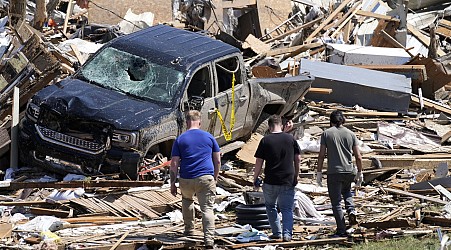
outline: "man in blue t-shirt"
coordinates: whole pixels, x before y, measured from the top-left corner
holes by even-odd
[[[180,176],[179,183],[182,196],[182,211],[185,227],[184,234],[188,236],[194,234],[194,195],[196,195],[201,209],[204,238],[206,248],[212,248],[214,244],[214,235],[215,223],[214,219],[213,206],[215,198],[216,182],[219,172],[221,162],[220,157],[219,147],[214,137],[210,134],[200,129],[201,125],[201,115],[199,111],[191,110],[186,116],[187,131],[180,135],[175,141],[173,145],[170,171],[171,187],[171,192],[175,197],[177,194],[177,189],[175,183],[178,172]]]

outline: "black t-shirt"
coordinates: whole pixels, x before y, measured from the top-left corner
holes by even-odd
[[[272,133],[265,136],[261,140],[254,156],[265,160],[265,167],[264,171],[265,175],[264,183],[275,185],[293,185],[294,177],[294,158],[295,154],[300,154],[300,149],[298,144],[292,135],[282,132],[280,133]]]

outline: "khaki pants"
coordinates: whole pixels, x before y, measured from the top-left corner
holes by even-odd
[[[216,184],[213,175],[205,175],[194,179],[186,179],[180,178],[179,181],[182,198],[182,211],[185,227],[185,233],[192,233],[194,230],[194,219],[195,213],[193,196],[196,194],[202,214],[202,221],[205,243],[213,243],[214,239],[215,221],[213,210],[213,206],[215,198]]]

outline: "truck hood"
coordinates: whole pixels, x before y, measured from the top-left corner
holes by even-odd
[[[136,131],[153,122],[166,114],[170,113],[171,109],[155,103],[148,101],[137,99],[115,91],[107,89],[76,79],[66,79],[59,83],[47,87],[36,94],[33,98],[33,102],[41,107],[44,105],[59,113],[64,117],[73,118],[81,118],[93,121],[96,121],[113,125],[117,129]]]

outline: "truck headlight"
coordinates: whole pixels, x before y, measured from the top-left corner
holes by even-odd
[[[131,147],[136,146],[137,142],[137,133],[135,132],[131,132],[115,130],[112,135],[112,144],[118,146],[122,146],[122,147],[126,146]]]
[[[37,105],[31,102],[29,102],[27,106],[27,110],[26,112],[29,118],[35,122],[36,122],[39,117],[40,109],[41,108]]]

